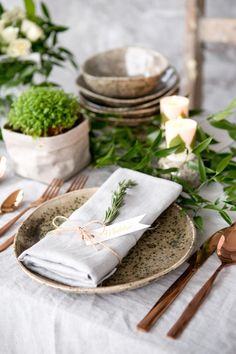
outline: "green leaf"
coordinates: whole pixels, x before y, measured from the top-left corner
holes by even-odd
[[[225,110],[219,112],[213,115],[208,119],[213,120],[217,122],[224,120],[229,117],[229,116],[233,114],[233,112],[236,108],[236,99],[234,99],[228,106]]]
[[[51,33],[52,31],[59,32],[63,32],[69,29],[68,28],[67,26],[55,25],[52,24],[48,29]]]
[[[204,110],[202,109],[192,109],[191,111],[190,109],[189,116],[189,117],[198,116],[204,112]]]
[[[208,209],[218,211],[222,210],[216,205],[211,203],[206,204],[203,208],[206,209]]]
[[[120,160],[128,161],[137,156],[140,146],[139,142],[137,141],[136,141],[133,147],[129,150],[123,155],[121,156]]]
[[[114,153],[115,149],[114,146],[112,146],[106,155],[96,160],[97,164],[97,165],[101,167],[101,166],[105,166],[111,164],[115,163],[114,162]]]
[[[228,155],[230,156],[226,156],[223,160],[222,159],[216,167],[216,171],[218,174],[224,171],[224,170],[228,165],[230,162],[232,158],[232,155]]]
[[[232,110],[236,109],[236,97],[229,105],[227,108],[228,110]]]
[[[0,2],[0,16],[3,14],[4,10],[3,6]]]
[[[159,175],[169,174],[173,172],[177,172],[178,170],[178,168],[176,168],[172,167],[174,168],[160,169],[156,169],[156,171],[158,174]]]
[[[200,216],[195,216],[193,217],[194,223],[197,229],[202,230],[203,230],[203,218]]]
[[[201,157],[199,155],[198,160],[198,165],[199,173],[201,181],[201,182],[205,182],[207,179],[205,166]]]
[[[194,148],[192,152],[197,155],[198,155],[208,147],[212,140],[212,137],[208,137],[210,138],[207,138],[197,146]]]
[[[134,166],[134,169],[139,171],[140,170],[144,169],[147,165],[150,159],[149,155],[147,153],[139,163]]]
[[[182,136],[178,135],[172,139],[169,144],[170,149],[171,148],[176,146],[180,146],[179,147],[176,151],[176,153],[180,153],[184,151],[186,149],[185,144],[185,143],[181,137]]]
[[[236,128],[236,125],[235,124],[230,122],[226,120],[221,120],[223,121],[213,121],[212,120],[211,125],[215,127],[215,128],[222,129],[230,131],[232,130],[233,132]]]
[[[231,130],[228,132],[230,137],[234,140],[236,140],[236,128],[235,130]]]
[[[159,130],[157,135],[152,143],[150,147],[151,150],[157,148],[159,145],[162,139],[162,132],[163,131]]]
[[[41,2],[40,6],[41,4],[41,9],[44,14],[47,18],[47,19],[51,20],[51,17],[48,9],[45,3],[44,2]]]
[[[162,149],[163,150],[159,150],[155,152],[154,153],[155,156],[160,158],[161,157],[165,157],[173,153],[177,152],[180,146],[178,145],[173,147]]]
[[[24,0],[25,7],[27,16],[30,17],[34,17],[35,15],[35,5],[33,0]]]
[[[232,224],[232,220],[228,214],[223,210],[222,210],[220,211],[219,212],[219,213],[224,220],[230,225]]]

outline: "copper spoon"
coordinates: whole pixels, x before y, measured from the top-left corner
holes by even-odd
[[[0,178],[2,178],[4,174],[5,174],[7,161],[5,156],[0,156]]]
[[[236,229],[227,230],[220,238],[217,247],[217,254],[220,260],[221,260],[221,264],[214,273],[202,287],[194,297],[188,305],[180,317],[174,325],[169,331],[167,335],[168,336],[174,339],[176,339],[183,331],[207,296],[212,288],[214,281],[219,273],[224,267],[236,264]]]
[[[11,212],[17,209],[21,203],[23,199],[23,191],[22,189],[18,189],[9,195],[3,202],[0,207],[0,214]]]

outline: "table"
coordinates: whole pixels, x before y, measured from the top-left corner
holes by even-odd
[[[219,353],[230,354],[236,353],[236,338],[235,334],[236,322],[236,267],[230,267],[222,272],[217,281],[212,292],[179,340],[175,341],[167,338],[166,334],[194,294],[220,263],[214,254],[191,280],[181,295],[174,303],[150,333],[141,333],[136,331],[136,325],[153,305],[160,296],[183,271],[188,264],[182,266],[154,283],[139,289],[111,295],[80,295],[67,293],[47,287],[34,281],[21,271],[15,260],[12,247],[0,254],[0,353],[5,354],[101,354],[137,354],[141,353],[160,354],[215,354]],[[0,182],[0,201],[12,191],[18,188],[23,188],[25,192],[25,203],[38,197],[44,189],[45,185],[15,176],[10,165],[5,179]],[[205,210],[203,214],[206,224],[206,231],[198,236],[198,246],[215,231],[226,224],[211,211]],[[114,171],[114,167],[96,170],[90,168],[85,171],[90,175],[86,187],[99,186]],[[218,195],[221,190],[220,186],[213,186],[205,191],[208,196]],[[0,220],[0,225],[7,221],[12,215],[3,215]],[[6,154],[3,143],[0,143],[0,154]],[[11,231],[2,238],[2,242],[15,231]],[[236,212],[232,217],[236,218]]]

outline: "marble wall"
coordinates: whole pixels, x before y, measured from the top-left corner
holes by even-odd
[[[163,53],[178,70],[183,77],[184,34],[185,0],[45,0],[55,20],[59,23],[70,26],[69,31],[61,35],[61,42],[74,52],[79,62],[83,62],[87,57],[97,52],[111,48],[132,45],[139,45],[155,49]],[[204,51],[205,64],[204,69],[204,107],[212,111],[222,108],[236,96],[236,48],[230,48],[225,45],[207,45]],[[236,17],[236,0],[206,0],[207,6],[207,15],[214,16]],[[77,74],[69,68],[66,70],[56,69],[53,74],[54,78],[68,90],[76,92],[75,78]],[[20,3],[20,0],[3,0],[3,4],[8,7]]]

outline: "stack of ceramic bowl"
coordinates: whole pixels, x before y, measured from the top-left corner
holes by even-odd
[[[129,48],[114,49],[94,56],[85,61],[82,67],[82,73],[77,80],[80,93],[80,100],[81,104],[90,114],[94,119],[109,122],[116,125],[121,125],[134,126],[152,121],[159,112],[159,102],[162,97],[175,94],[179,88],[179,76],[173,67],[169,66],[167,61],[160,53],[150,50],[137,47],[127,47]]]

